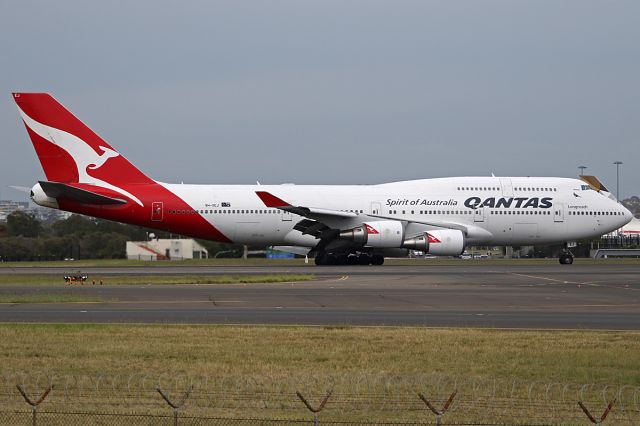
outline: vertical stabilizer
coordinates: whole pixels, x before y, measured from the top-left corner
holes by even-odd
[[[47,177],[49,181],[68,183],[85,183],[108,187],[115,185],[153,182],[135,167],[125,158],[51,96],[46,93],[12,93],[28,133]]]

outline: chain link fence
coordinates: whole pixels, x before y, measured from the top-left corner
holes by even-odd
[[[173,416],[131,414],[77,413],[43,412],[38,415],[37,425],[64,426],[86,426],[86,424],[108,426],[124,425],[139,426],[171,426],[175,425]],[[178,424],[182,426],[294,426],[310,426],[315,424],[312,420],[274,419],[253,419],[179,416]],[[368,425],[391,426],[406,426],[433,425],[433,422],[410,423],[406,422],[386,422],[382,423],[364,422],[322,421],[321,425],[332,426],[359,426]],[[30,413],[18,412],[0,412],[0,418],[4,424],[20,426],[32,426]],[[448,423],[459,426],[504,426],[509,425],[504,423]],[[517,423],[518,426],[542,426],[542,424],[526,423]]]
[[[532,425],[541,424],[589,424],[640,425],[640,386],[592,384],[553,383],[502,379],[498,380],[459,378],[442,375],[416,375],[408,378],[385,375],[350,377],[347,382],[342,376],[304,377],[213,377],[173,374],[120,376],[116,375],[57,375],[48,373],[0,372],[0,424],[81,425],[87,424],[176,425],[252,425],[315,424],[331,425],[396,424],[506,424]]]

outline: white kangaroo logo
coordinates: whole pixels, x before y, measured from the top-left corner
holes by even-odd
[[[99,146],[99,147],[103,152],[104,153],[98,156],[99,161],[98,162],[89,164],[87,168],[94,170],[100,168],[108,159],[119,156],[119,153],[109,148],[103,147],[104,146]]]
[[[20,109],[19,110],[21,116],[29,128],[41,137],[66,151],[73,159],[76,165],[79,179],[79,183],[86,183],[107,188],[124,195],[143,207],[143,203],[139,199],[123,189],[89,175],[86,169],[96,170],[103,166],[109,159],[119,156],[119,153],[107,147],[99,146],[103,154],[98,154],[95,150],[84,141],[76,136],[62,130],[47,126],[34,120]]]

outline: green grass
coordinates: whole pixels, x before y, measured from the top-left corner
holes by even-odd
[[[6,324],[0,324],[0,339],[3,343],[0,358],[2,369],[29,370],[50,369],[62,374],[158,374],[164,372],[186,372],[194,374],[271,376],[275,379],[287,376],[307,377],[308,373],[329,374],[346,377],[362,374],[408,375],[431,373],[454,373],[458,376],[486,379],[513,379],[587,383],[640,385],[640,332],[608,331],[545,331],[474,329],[440,329],[404,327],[347,327],[158,325],[48,324]]]
[[[102,281],[103,285],[116,285],[177,284],[237,284],[282,283],[310,281],[316,279],[314,274],[276,274],[254,275],[179,275],[105,275],[91,276],[83,283],[67,284],[61,276],[38,274],[34,275],[26,274],[18,274],[16,275],[0,275],[0,286],[27,285],[54,286],[66,285],[81,286],[92,286],[94,281],[97,286]]]
[[[51,377],[58,388],[47,410],[105,410],[105,401],[125,409],[160,412],[168,411],[154,390],[158,384],[177,395],[191,383],[195,388],[184,410],[187,415],[202,413],[219,416],[308,418],[308,414],[294,395],[298,389],[316,403],[326,389],[333,389],[335,394],[320,418],[347,420],[430,420],[415,393],[418,389],[440,404],[455,389],[460,390],[452,412],[445,417],[448,422],[476,420],[507,422],[514,419],[536,423],[561,423],[552,419],[578,418],[582,415],[575,402],[582,388],[582,396],[600,411],[602,404],[600,391],[611,384],[608,394],[627,384],[630,393],[640,384],[640,332],[556,331],[538,331],[361,327],[315,327],[155,325],[19,324],[0,324],[0,380],[5,391],[13,395],[12,381],[26,374],[25,384],[33,386],[44,377]],[[509,405],[473,403],[501,398],[517,398]],[[624,413],[613,410],[610,424],[624,424]],[[3,403],[5,407],[25,407],[19,396]]]
[[[0,303],[7,304],[18,304],[41,303],[100,303],[106,300],[92,296],[88,296],[69,294],[56,294],[36,293],[34,294],[0,294]]]

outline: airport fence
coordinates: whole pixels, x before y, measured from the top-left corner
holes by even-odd
[[[586,425],[591,424],[640,425],[640,386],[556,383],[500,379],[494,380],[449,377],[441,375],[418,375],[410,377],[397,377],[388,375],[368,376],[341,382],[341,377],[272,378],[250,377],[191,377],[179,374],[117,376],[105,375],[64,375],[0,372],[0,425],[121,425],[278,425],[439,425]]]

